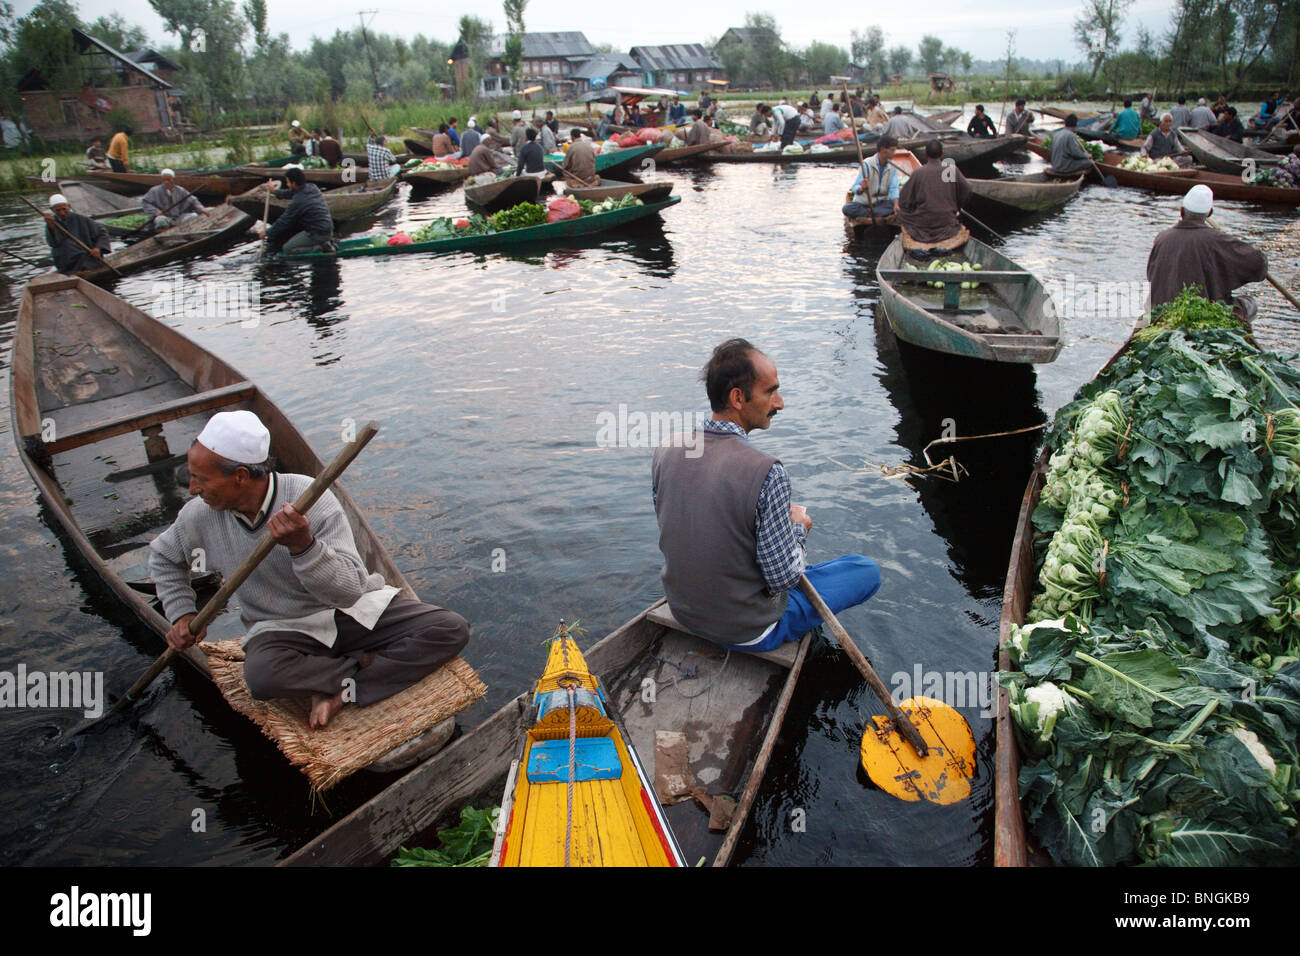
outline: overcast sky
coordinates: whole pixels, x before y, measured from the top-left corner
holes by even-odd
[[[1081,60],[1081,55],[1071,39],[1071,24],[1082,8],[1082,0],[1045,0],[1032,4],[1007,0],[989,0],[978,5],[960,0],[934,0],[917,9],[898,2],[873,5],[840,1],[819,4],[798,0],[719,0],[703,6],[696,0],[661,0],[630,10],[604,0],[530,0],[525,11],[525,26],[530,31],[580,30],[595,44],[610,43],[622,51],[633,45],[702,42],[719,37],[729,26],[742,26],[748,10],[773,14],[786,43],[799,48],[816,39],[848,47],[851,30],[878,24],[885,30],[887,45],[904,44],[914,49],[923,34],[936,34],[948,44],[967,50],[977,59],[1001,59],[1005,54],[1008,30],[1016,29],[1016,55],[1034,59]],[[456,37],[458,17],[477,8],[497,31],[504,31],[505,19],[499,4],[416,0],[371,0],[364,9],[378,11],[366,19],[368,28],[383,33],[408,36],[419,34],[449,42]],[[328,37],[338,29],[349,30],[360,23],[356,7],[330,7],[315,0],[268,0],[271,33],[288,33],[295,50],[307,47],[313,35]],[[146,30],[153,45],[175,44],[146,0],[74,0],[84,21],[115,12]],[[1135,0],[1124,26],[1124,47],[1131,47],[1138,23],[1144,23],[1157,37],[1166,30],[1174,0]],[[16,9],[20,16],[35,6],[35,0],[17,0]]]

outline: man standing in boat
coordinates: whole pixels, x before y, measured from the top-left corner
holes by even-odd
[[[1179,223],[1156,237],[1148,260],[1147,275],[1150,285],[1150,307],[1154,308],[1176,298],[1185,286],[1197,286],[1206,298],[1232,305],[1234,290],[1243,284],[1264,280],[1267,276],[1267,260],[1264,254],[1249,244],[1213,228],[1207,221],[1213,210],[1213,193],[1208,185],[1198,184],[1190,189],[1183,199]]]
[[[754,429],[766,429],[783,406],[775,363],[745,339],[731,339],[717,347],[702,373],[713,414],[690,439],[670,442],[655,451],[652,468],[652,492],[665,562],[662,579],[669,607],[679,622],[696,634],[737,651],[754,653],[773,650],[813,629],[821,620],[797,585],[805,573],[832,610],[838,612],[868,600],[880,587],[880,571],[874,560],[854,554],[815,565],[806,565],[805,541],[813,523],[804,507],[792,504],[789,478],[779,459],[753,448],[746,436]]]
[[[102,256],[111,250],[111,241],[102,225],[89,217],[72,211],[69,203],[63,195],[56,193],[51,196],[49,202],[51,213],[46,214],[46,240],[50,247],[55,267],[61,274],[71,274],[79,271],[103,268]],[[77,240],[91,248],[89,253]]]
[[[952,161],[943,162],[943,147],[939,140],[931,139],[925,147],[926,164],[914,174],[900,192],[898,204],[898,222],[903,227],[903,248],[936,247],[953,249],[964,243],[969,234],[958,218],[961,207],[965,205],[972,192],[969,182]]]
[[[192,499],[182,508],[175,523],[150,543],[150,570],[171,629],[165,637],[170,647],[180,651],[204,639],[188,630],[197,605],[189,577],[195,553],[202,553],[207,568],[231,575],[269,532],[278,544],[237,591],[244,628],[244,679],[254,699],[311,697],[310,726],[323,728],[347,701],[366,707],[410,686],[456,656],[468,642],[469,626],[459,614],[405,597],[364,566],[343,508],[328,490],[305,516],[297,513],[290,504],[311,484],[308,476],[276,473],[269,455],[270,433],[252,411],[237,411],[214,414],[187,453]]]

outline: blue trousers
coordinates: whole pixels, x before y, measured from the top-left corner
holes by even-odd
[[[880,568],[872,559],[859,555],[848,555],[807,567],[804,573],[830,609],[837,614],[870,599],[881,586]],[[796,641],[823,621],[797,584],[788,593],[787,607],[782,617],[761,641],[739,645],[720,645],[743,653],[754,653],[774,650],[786,642]]]

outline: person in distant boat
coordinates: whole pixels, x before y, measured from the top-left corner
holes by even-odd
[[[1189,125],[1201,129],[1208,129],[1216,124],[1218,120],[1214,112],[1208,108],[1206,98],[1202,97],[1197,100],[1197,105],[1191,112]]]
[[[322,193],[315,184],[307,182],[301,168],[294,167],[286,172],[284,188],[275,191],[276,198],[289,198],[289,205],[269,228],[263,223],[259,230],[259,238],[265,238],[267,245],[266,253],[268,258],[281,250],[288,254],[318,251],[331,251],[335,248],[332,217]],[[273,183],[268,181],[265,188],[274,189]]]
[[[681,125],[685,122],[686,110],[685,106],[681,104],[679,96],[675,95],[672,98],[672,103],[668,111],[668,121],[670,125]]]
[[[765,430],[784,406],[775,363],[749,342],[737,337],[716,347],[702,374],[713,416],[690,436],[680,436],[655,450],[652,466],[652,493],[664,566],[661,576],[668,605],[677,620],[697,635],[744,654],[769,651],[799,639],[821,621],[798,586],[804,574],[836,613],[868,600],[880,587],[880,568],[870,559],[855,554],[808,566],[805,541],[813,523],[804,507],[792,504],[790,478],[778,458],[759,451],[746,437],[754,429]]]
[[[457,150],[448,132],[449,128],[448,124],[442,122],[438,128],[438,132],[432,137],[431,144],[432,153],[435,158],[440,158],[453,156]]]
[[[447,133],[457,153],[460,151],[461,141],[461,134],[457,127],[458,119],[454,115],[448,119],[447,126]]]
[[[288,134],[289,150],[292,155],[306,155],[306,141],[308,138],[308,134],[306,130],[302,128],[300,121],[293,120]]]
[[[1175,106],[1171,107],[1169,112],[1172,120],[1172,125],[1175,130],[1193,125],[1191,111],[1186,107],[1186,95],[1180,95]]]
[[[694,120],[688,132],[686,142],[687,146],[701,145],[711,141],[712,127],[712,120],[697,109],[692,112]]]
[[[976,105],[974,115],[967,128],[968,135],[981,138],[993,138],[997,136],[995,124],[985,113],[983,105]]]
[[[884,133],[890,120],[889,114],[885,112],[878,97],[873,95],[869,99],[869,105],[864,122],[865,130],[869,132]]]
[[[1156,111],[1150,94],[1144,92],[1139,104],[1139,116],[1141,121],[1156,121]]]
[[[343,153],[341,145],[330,133],[328,129],[324,129],[324,134],[318,146],[318,155],[327,162],[330,168],[337,168],[343,160]]]
[[[1211,128],[1210,132],[1221,137],[1240,143],[1244,141],[1244,128],[1238,117],[1238,112],[1233,106],[1226,106],[1220,114],[1220,121],[1216,126]]]
[[[1093,160],[1075,132],[1078,120],[1077,115],[1072,113],[1066,117],[1063,127],[1052,134],[1051,145],[1050,164],[1054,172],[1072,175],[1092,168]]]
[[[900,188],[898,170],[890,163],[896,153],[897,141],[885,134],[878,140],[876,153],[864,160],[868,178],[864,183],[861,166],[849,190],[842,211],[845,216],[852,219],[873,217],[882,218],[897,213]]]
[[[1210,226],[1207,221],[1213,210],[1213,193],[1209,186],[1197,183],[1183,198],[1179,224],[1156,235],[1148,261],[1147,274],[1150,285],[1150,307],[1154,308],[1176,298],[1185,286],[1197,286],[1207,299],[1232,304],[1234,290],[1246,283],[1264,280],[1267,276],[1267,260],[1264,254],[1249,244]]]
[[[1176,163],[1181,157],[1185,157],[1186,153],[1178,136],[1173,127],[1173,117],[1171,112],[1165,112],[1161,117],[1159,127],[1151,132],[1146,139],[1141,149],[1141,154],[1151,159],[1158,159],[1166,157],[1173,158]]]
[[[468,158],[479,144],[482,138],[478,129],[471,125],[461,134],[459,148],[457,155],[458,158]]]
[[[539,131],[534,127],[529,126],[526,130],[525,135],[526,142],[517,156],[515,175],[524,175],[540,177],[545,175],[544,155],[541,147],[537,140]]]
[[[130,126],[123,126],[110,140],[107,156],[112,172],[129,172],[129,135],[133,132]]]
[[[1022,99],[1017,99],[1013,112],[1007,115],[1004,122],[1004,130],[1007,135],[1031,135],[1031,125],[1034,121],[1034,114],[1026,110],[1026,101]]]
[[[558,145],[556,136],[550,127],[543,120],[539,119],[535,121],[537,133],[537,139],[543,154],[551,154],[558,151]]]
[[[902,226],[905,243],[909,239],[920,245],[938,245],[948,243],[966,232],[959,219],[959,212],[969,199],[972,190],[968,180],[951,160],[943,161],[943,144],[935,138],[927,143],[925,150],[926,162],[901,189],[898,202],[898,222]]]
[[[769,109],[764,103],[759,103],[750,119],[749,128],[751,136],[765,138],[770,136],[774,124],[769,120]]]
[[[512,115],[513,117],[513,124],[510,134],[510,144],[516,157],[517,157],[527,141],[526,136],[526,132],[528,128],[523,119],[521,110],[515,110]]]
[[[102,144],[102,139],[96,135],[92,140],[90,145],[85,152],[86,161],[90,170],[105,170],[109,169],[107,157]]]
[[[641,111],[639,104],[635,103],[629,109],[625,124],[632,129],[639,129],[645,127],[645,118]]]
[[[171,629],[165,634],[169,647],[180,651],[203,640],[207,631],[191,635],[189,626],[197,607],[189,576],[196,549],[202,549],[207,567],[229,577],[269,532],[277,544],[237,591],[245,654],[244,679],[254,699],[311,698],[309,725],[323,728],[347,702],[366,707],[411,686],[459,654],[470,638],[469,624],[457,613],[409,598],[365,567],[343,507],[328,489],[304,516],[293,509],[292,502],[311,484],[309,476],[277,472],[270,454],[270,432],[253,412],[241,410],[214,414],[188,451],[190,501],[183,506],[173,524],[150,543],[149,567]]]
[[[550,128],[552,134],[556,137],[557,141],[560,133],[559,123],[553,111],[547,110],[545,114],[545,118],[544,122],[546,126]]]
[[[1108,128],[1118,140],[1131,140],[1137,138],[1140,133],[1141,125],[1141,120],[1137,111],[1132,108],[1132,99],[1124,99],[1124,108],[1111,122]]]
[[[821,103],[819,110],[820,116],[824,124],[830,112],[837,109],[838,105],[832,95],[828,95]]]
[[[475,185],[481,185],[494,180],[499,170],[507,165],[493,149],[487,139],[482,139],[470,155],[469,159],[468,168],[470,179]]]
[[[783,103],[769,110],[770,118],[774,125],[774,134],[780,138],[780,145],[783,149],[793,144],[800,130],[800,113],[796,108],[787,103]]]
[[[104,228],[100,223],[82,214],[72,211],[70,204],[62,194],[55,193],[49,199],[50,213],[45,214],[46,223],[45,238],[50,247],[55,268],[65,275],[80,271],[102,268],[102,256],[111,251],[111,241]],[[76,240],[91,248],[89,253]]]
[[[592,143],[584,137],[582,128],[573,127],[570,132],[571,143],[565,154],[562,169],[565,182],[571,185],[581,187],[592,187],[600,185],[600,178],[596,170],[596,157]]]
[[[883,131],[883,135],[888,135],[899,141],[910,138],[918,133],[920,125],[911,117],[903,113],[901,107],[896,106]]]
[[[367,152],[369,175],[376,179],[384,179],[396,176],[402,170],[395,156],[387,145],[387,138],[379,134],[367,143]]]
[[[829,113],[827,113],[823,123],[823,136],[831,136],[837,134],[846,129],[845,124],[840,112],[838,106],[833,105]]]
[[[161,170],[162,182],[152,187],[141,200],[142,211],[149,219],[149,228],[156,231],[189,221],[200,215],[205,215],[209,212],[189,191],[176,184],[174,171],[169,168]]]

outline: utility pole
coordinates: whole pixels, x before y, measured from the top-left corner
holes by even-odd
[[[374,94],[377,98],[379,91],[379,87],[373,53],[370,47],[364,18],[366,14],[373,16],[377,14],[378,10],[371,10],[369,11],[358,11],[358,15],[361,21],[361,28],[363,36],[363,41],[366,47],[368,59],[372,76],[372,81],[374,89]]]

